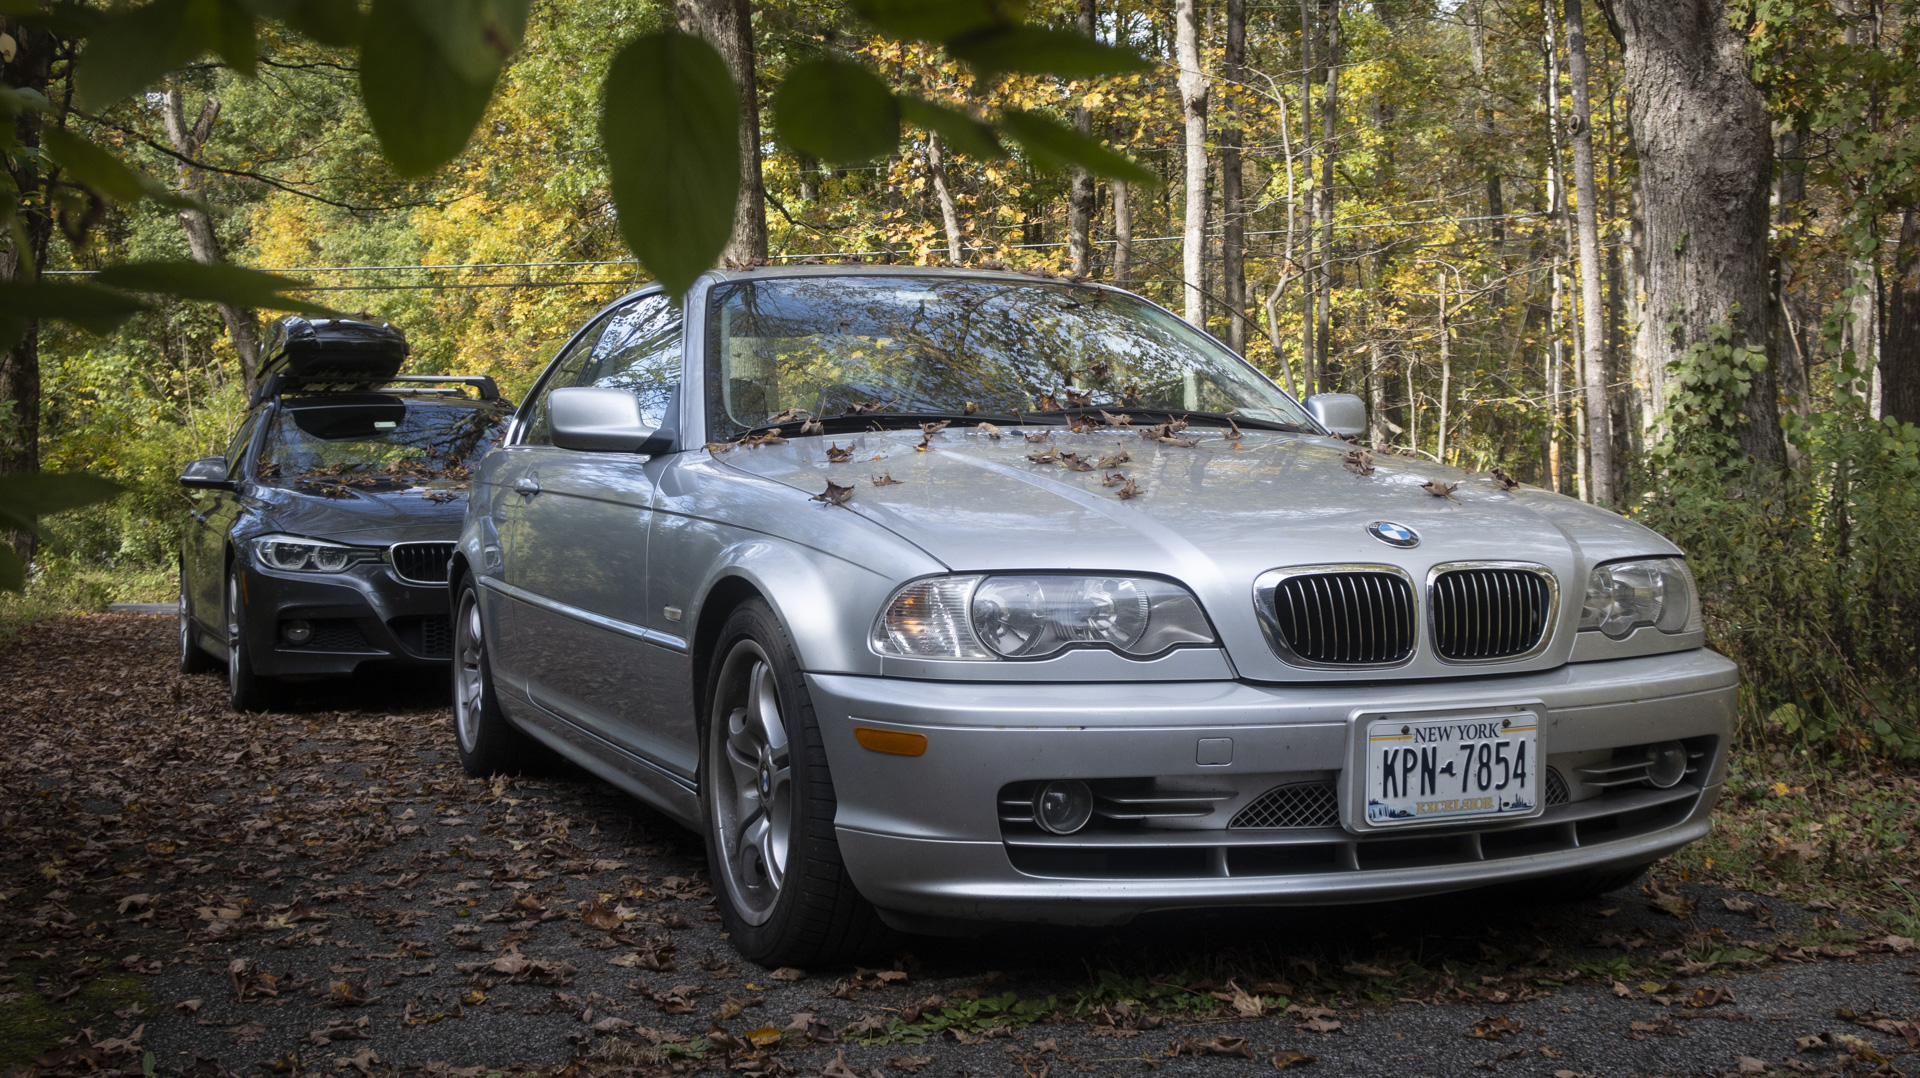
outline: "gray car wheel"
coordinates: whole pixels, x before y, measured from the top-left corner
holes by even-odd
[[[755,599],[734,610],[721,630],[708,687],[700,778],[711,877],[722,917],[741,954],[764,965],[829,966],[859,958],[885,938],[885,928],[845,871],[832,826],[836,803],[821,736],[790,640],[769,608]]]
[[[216,659],[201,647],[198,641],[198,634],[188,597],[184,565],[180,570],[180,584],[178,608],[179,652],[179,668],[181,673],[189,675],[205,673],[214,669],[218,664]]]
[[[508,720],[500,706],[493,686],[485,629],[485,620],[479,605],[477,585],[470,574],[462,577],[455,604],[453,682],[456,748],[462,767],[470,777],[484,777],[499,773],[515,773],[549,763],[552,755]]]
[[[230,705],[234,710],[243,712],[268,710],[278,699],[277,682],[255,672],[246,639],[240,572],[236,569],[229,577],[226,590],[226,630],[228,642],[228,676]]]

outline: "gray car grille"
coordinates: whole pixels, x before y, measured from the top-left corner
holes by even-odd
[[[423,584],[444,584],[448,582],[449,566],[456,545],[449,542],[416,542],[395,544],[390,549],[390,558],[396,575],[407,582]]]
[[[1546,771],[1545,780],[1545,804],[1549,806],[1568,804],[1571,799],[1567,782],[1558,769],[1549,767]]]
[[[1230,829],[1268,828],[1333,827],[1340,823],[1335,785],[1331,782],[1302,782],[1280,785],[1263,794],[1240,810],[1228,825]]]
[[[1484,661],[1524,655],[1539,646],[1548,625],[1553,599],[1551,586],[1543,575],[1525,568],[1469,568],[1446,571],[1434,578],[1428,591],[1434,650],[1443,658],[1454,661]]]
[[[1271,592],[1271,626],[1292,656],[1310,663],[1326,665],[1375,665],[1401,662],[1411,656],[1415,641],[1414,594],[1406,579],[1392,573],[1376,571],[1342,571],[1296,575],[1280,581]]]

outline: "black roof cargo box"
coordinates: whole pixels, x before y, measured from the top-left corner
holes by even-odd
[[[384,381],[396,375],[410,350],[403,332],[388,323],[349,319],[313,319],[291,314],[277,319],[268,326],[262,345],[261,375],[282,374],[296,380],[330,377],[348,381]]]

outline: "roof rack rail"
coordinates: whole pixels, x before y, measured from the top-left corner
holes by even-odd
[[[481,400],[499,400],[501,396],[495,379],[490,376],[430,375],[399,375],[383,378],[344,378],[338,374],[297,376],[282,371],[272,373],[256,390],[249,407],[255,406],[272,397],[298,389],[331,389],[339,391],[367,391],[386,386],[409,384],[452,387],[465,386],[475,388]]]

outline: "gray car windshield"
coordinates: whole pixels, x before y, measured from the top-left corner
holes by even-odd
[[[708,389],[715,436],[727,437],[799,411],[816,418],[853,414],[922,413],[1033,416],[1085,407],[1223,413],[1317,429],[1300,405],[1236,357],[1181,320],[1133,296],[1102,289],[1053,283],[943,278],[816,276],[733,283],[716,287],[709,304]]]

